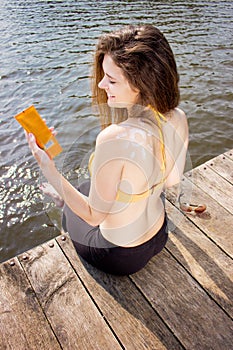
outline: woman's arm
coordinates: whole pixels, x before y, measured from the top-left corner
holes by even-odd
[[[165,188],[168,188],[173,186],[179,183],[181,180],[184,170],[186,158],[187,151],[188,145],[188,140],[186,140],[180,153],[171,171],[167,177],[165,184]]]
[[[179,183],[181,180],[184,170],[189,141],[189,133],[187,119],[185,114],[183,111],[179,110],[179,125],[176,131],[176,142],[178,146],[180,144],[179,149],[180,147],[179,152],[171,171],[167,177],[165,184],[165,188],[168,188],[173,186]]]
[[[118,185],[121,177],[123,167],[123,163],[121,160],[113,158],[114,156],[110,149],[108,140],[113,139],[111,133],[105,132],[98,136],[96,144],[95,157],[93,163],[93,167],[90,192],[89,197],[82,194],[73,187],[59,172],[56,168],[54,163],[44,151],[37,146],[34,136],[31,134],[27,136],[29,146],[44,175],[50,183],[74,213],[93,226],[99,225],[106,217],[110,213],[116,197]]]

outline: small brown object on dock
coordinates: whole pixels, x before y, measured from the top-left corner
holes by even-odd
[[[232,226],[232,217],[233,213],[231,193],[233,188],[232,173],[233,161],[229,151],[224,154],[213,159],[185,174],[182,183],[184,197],[189,196],[187,203],[206,203],[195,207],[194,213],[200,210],[207,212],[202,215],[186,215],[180,208],[175,199],[174,188],[167,190],[166,209],[171,230],[166,247],[158,256],[153,257],[144,269],[130,276],[119,277],[106,274],[85,263],[78,257],[68,234],[60,235],[55,239],[5,262],[0,265],[0,329],[2,349],[23,350],[27,349],[40,350],[116,349],[197,350],[228,350],[232,349],[233,326],[232,321],[233,316],[232,259],[233,255]]]
[[[205,211],[206,209],[206,205],[204,204],[199,204],[197,205],[185,203],[180,203],[180,209],[184,211],[185,212],[191,213],[192,212],[201,213]]]

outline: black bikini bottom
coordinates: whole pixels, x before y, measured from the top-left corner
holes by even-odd
[[[158,232],[148,241],[140,245],[133,247],[119,247],[108,241],[102,236],[99,226],[91,226],[70,210],[68,206],[65,205],[63,212],[63,229],[68,232],[72,240],[77,253],[85,260],[94,266],[105,272],[118,275],[128,275],[137,272],[145,266],[153,256],[159,253],[164,247],[168,239],[167,220],[166,215],[162,226]],[[78,189],[82,193],[88,197],[90,185],[89,181],[88,181],[81,184]]]

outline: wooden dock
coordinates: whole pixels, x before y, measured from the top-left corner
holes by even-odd
[[[64,349],[77,350],[147,349],[190,350],[233,350],[233,271],[232,266],[233,244],[232,236],[233,230],[233,194],[233,151],[229,151],[186,173],[182,181],[186,196],[191,195],[191,201],[207,204],[207,210],[201,214],[189,214],[181,212],[174,199],[173,189],[169,192],[166,204],[171,230],[166,248],[151,260],[146,267],[139,272],[128,277],[118,277],[105,274],[78,259],[68,235],[61,235],[0,265],[0,349],[23,350],[27,349],[50,350]]]

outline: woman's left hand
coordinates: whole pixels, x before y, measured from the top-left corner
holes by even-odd
[[[29,134],[25,132],[28,143],[32,153],[39,165],[42,171],[48,170],[49,168],[54,167],[54,163],[52,159],[50,158],[48,154],[37,145],[36,140],[34,135],[30,133]]]
[[[59,193],[62,193],[61,188],[61,175],[58,171],[56,167],[54,162],[46,152],[37,145],[35,136],[33,134],[29,133],[29,134],[25,132],[28,143],[32,153],[38,163],[39,166],[43,174],[48,181],[60,195],[61,196],[63,196]]]

